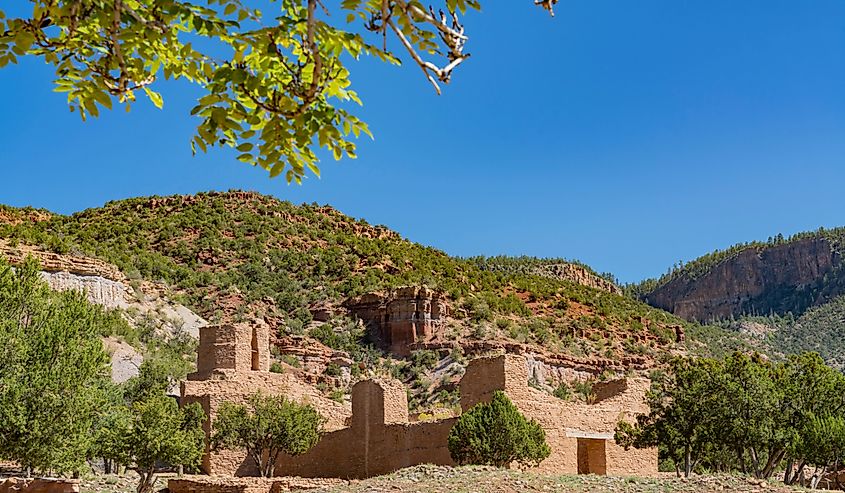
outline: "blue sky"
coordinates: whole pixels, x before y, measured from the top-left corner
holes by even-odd
[[[233,153],[218,150],[192,158],[189,143],[195,123],[188,115],[196,92],[182,83],[159,86],[165,97],[164,112],[140,103],[128,115],[119,110],[84,124],[66,109],[62,95],[51,92],[51,69],[34,59],[0,71],[0,177],[0,204],[43,207],[66,214],[120,198],[238,188],[256,190],[296,202],[328,203],[348,214],[388,226],[411,239],[459,255],[522,254],[576,258],[629,282],[660,274],[673,264],[737,242],[845,224],[845,1],[715,0],[694,2],[679,0],[570,0],[560,3],[552,20],[528,1],[487,0],[485,11],[466,19],[473,57],[460,68],[442,96],[436,97],[415,66],[392,67],[365,60],[352,65],[353,81],[366,105],[358,112],[375,133],[375,141],[360,141],[358,160],[322,163],[323,177],[291,186],[235,161]]]

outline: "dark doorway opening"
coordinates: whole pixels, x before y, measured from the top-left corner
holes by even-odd
[[[605,475],[607,471],[606,458],[606,439],[577,438],[577,456],[578,464],[577,470],[578,474],[588,474]]]

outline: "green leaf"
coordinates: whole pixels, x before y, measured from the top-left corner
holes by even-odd
[[[154,91],[153,91],[146,87],[143,87],[144,90],[150,100],[157,108],[162,109],[163,107],[163,100],[160,94]]]

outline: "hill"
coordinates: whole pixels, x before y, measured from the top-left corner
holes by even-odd
[[[845,227],[798,234],[786,239],[780,235],[767,241],[741,244],[709,254],[686,264],[677,266],[659,279],[653,279],[625,289],[628,293],[654,306],[671,312],[685,319],[713,322],[752,338],[776,352],[791,353],[808,350],[819,351],[829,363],[841,366],[845,340],[841,337],[845,318],[845,265],[842,258],[845,245]]]
[[[165,294],[172,301],[188,307],[209,323],[267,323],[276,335],[280,371],[303,371],[330,389],[355,377],[355,371],[386,371],[404,378],[417,392],[435,394],[449,390],[463,353],[499,349],[536,353],[541,360],[557,362],[593,373],[649,368],[667,354],[688,350],[707,351],[741,344],[718,329],[699,326],[621,294],[617,286],[584,265],[560,260],[521,258],[457,258],[407,240],[384,227],[347,217],[329,206],[296,205],[252,192],[232,192],[128,199],[67,216],[29,209],[0,208],[0,238],[13,248],[31,247],[73,258],[89,257],[115,265],[132,285]],[[373,334],[358,322],[348,308],[350,300],[390,293],[404,286],[422,286],[441,295],[449,309],[443,324],[441,344],[422,347],[408,359],[392,358],[376,349]],[[548,379],[555,380],[561,373],[552,371]],[[558,385],[552,380],[537,385]]]

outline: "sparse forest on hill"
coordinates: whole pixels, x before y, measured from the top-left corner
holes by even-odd
[[[38,245],[55,252],[95,256],[116,264],[129,278],[164,282],[175,297],[214,323],[264,318],[280,329],[301,333],[311,320],[310,307],[324,302],[336,306],[348,297],[405,285],[425,285],[446,292],[459,326],[455,335],[487,338],[502,338],[531,344],[566,353],[617,358],[630,353],[655,356],[675,343],[675,326],[684,326],[691,335],[693,347],[706,351],[696,336],[716,329],[703,329],[633,299],[552,276],[538,274],[534,269],[545,261],[526,258],[461,259],[403,239],[388,229],[352,219],[331,208],[314,205],[298,206],[254,193],[232,193],[129,199],[68,216],[44,214],[40,221],[13,221],[14,217],[34,212],[5,208],[4,215],[10,218],[0,225],[0,239]],[[323,333],[330,345],[355,344],[355,340],[340,341]],[[740,343],[735,337],[718,342],[734,349]],[[584,274],[608,282],[582,265]]]
[[[829,364],[843,369],[845,313],[843,298],[845,291],[845,264],[842,260],[845,252],[845,228],[821,229],[816,231],[796,234],[789,237],[778,235],[763,242],[742,243],[701,257],[685,264],[680,263],[659,279],[651,279],[624,288],[627,294],[690,319],[706,320],[738,335],[752,346],[769,354],[798,354],[805,351],[818,352]]]

